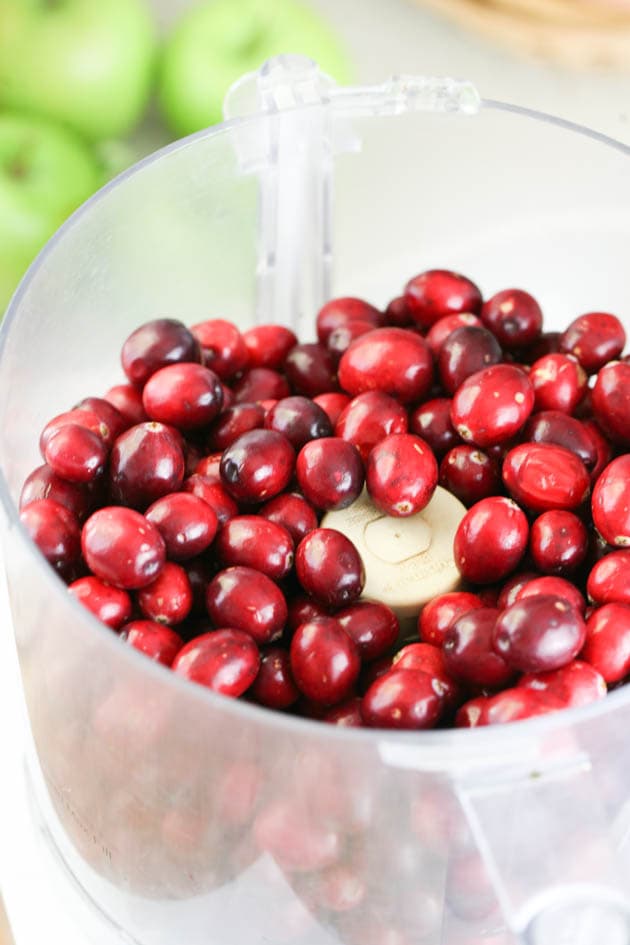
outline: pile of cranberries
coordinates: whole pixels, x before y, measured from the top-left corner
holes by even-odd
[[[624,359],[625,331],[615,315],[594,312],[578,317],[562,332],[544,332],[541,308],[528,292],[509,288],[484,301],[475,283],[453,271],[431,270],[413,278],[383,312],[358,298],[334,298],[317,313],[317,343],[301,343],[286,326],[260,325],[242,333],[227,320],[213,319],[187,329],[179,320],[159,319],[143,324],[124,342],[121,359],[126,381],[50,420],[39,437],[43,463],[24,482],[20,504],[22,524],[77,599],[124,641],[186,678],[222,694],[341,725],[415,729],[502,723],[595,701],[630,674],[630,356]],[[395,613],[382,602],[361,599],[365,576],[360,553],[343,533],[319,525],[325,512],[349,508],[365,488],[375,506],[388,516],[411,516],[427,506],[439,482],[468,508],[455,537],[453,554],[462,579],[462,588],[433,599],[403,631]]]

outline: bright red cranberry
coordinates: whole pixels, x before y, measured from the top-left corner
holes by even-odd
[[[171,319],[157,319],[146,323],[134,331],[127,339],[122,347],[121,360],[123,369],[130,382],[137,387],[143,387],[152,374],[169,364],[184,362],[199,362],[201,358],[200,347],[192,334],[181,322]]]
[[[536,691],[550,693],[561,701],[564,707],[577,707],[589,704],[604,697],[608,691],[603,677],[594,667],[583,661],[575,660],[565,666],[553,671],[542,673],[523,675],[518,684],[518,688],[522,687]]]
[[[106,446],[110,447],[112,443],[112,438],[110,429],[100,418],[97,414],[92,411],[75,408],[56,416],[45,425],[40,437],[39,443],[41,455],[45,457],[46,449],[50,440],[61,430],[68,425],[77,425],[89,431],[98,437]]]
[[[460,728],[473,728],[487,725],[487,710],[490,703],[490,698],[485,696],[480,696],[466,702],[459,708],[455,717],[455,727]]]
[[[241,515],[230,519],[221,529],[215,545],[218,556],[224,566],[242,565],[261,572],[276,581],[286,576],[293,565],[294,553],[294,545],[292,537],[284,527],[258,515]]]
[[[292,597],[288,603],[288,610],[287,627],[293,633],[302,623],[306,623],[320,617],[326,617],[330,616],[329,610],[324,606],[305,594],[297,594]]]
[[[392,397],[380,391],[368,391],[353,398],[339,416],[335,428],[335,435],[356,446],[365,462],[370,451],[384,436],[395,433],[406,433],[408,424],[407,413],[404,407]]]
[[[630,671],[630,606],[622,603],[609,603],[595,610],[588,619],[586,625],[586,641],[580,658],[595,668],[601,675],[607,684],[612,684],[620,681],[626,677]]]
[[[375,326],[369,322],[364,321],[353,320],[342,326],[335,328],[330,334],[326,343],[326,347],[332,356],[334,364],[337,364],[343,354],[355,339],[364,335],[373,330]]]
[[[128,425],[133,425],[144,422],[148,419],[144,407],[142,400],[142,392],[137,388],[130,384],[124,384],[111,387],[104,396],[104,399],[115,407],[124,418]]]
[[[418,619],[418,633],[421,641],[438,647],[442,645],[446,633],[457,619],[472,610],[481,608],[483,604],[478,596],[468,592],[458,591],[439,595],[424,606]]]
[[[203,364],[223,380],[229,380],[249,366],[249,353],[243,337],[238,329],[231,322],[221,319],[211,319],[192,326],[191,330],[201,349]]]
[[[132,609],[131,597],[126,591],[112,586],[92,576],[80,578],[69,585],[68,591],[100,621],[114,630],[118,630],[131,619]]]
[[[403,328],[409,327],[413,325],[410,309],[404,296],[399,296],[392,299],[388,304],[385,310],[384,315],[385,325]]]
[[[433,377],[433,367],[431,353],[424,339],[412,331],[395,328],[381,328],[355,340],[341,358],[339,365],[339,382],[344,391],[353,396],[372,390],[379,390],[394,397],[402,403],[416,402],[422,400],[431,388]]]
[[[542,332],[543,316],[539,303],[528,293],[519,289],[507,289],[497,293],[485,302],[481,310],[481,320],[492,332],[503,347],[510,350],[526,347],[536,342]]]
[[[478,502],[468,511],[458,527],[454,542],[454,555],[457,566],[464,578],[475,583],[488,584],[504,579],[516,568],[526,549],[529,533],[529,526],[525,515],[513,501],[503,497],[489,497]]]
[[[286,379],[275,370],[264,367],[249,369],[233,386],[234,397],[235,403],[255,403],[271,399],[277,400],[289,396],[290,392],[289,385]]]
[[[287,607],[285,599],[277,585],[266,575],[249,567],[235,566],[219,572],[211,581],[207,589],[207,608],[212,621],[217,627],[228,626],[244,631],[260,645],[272,642],[280,636],[287,620]]]
[[[461,313],[446,316],[435,322],[429,331],[426,336],[426,340],[435,360],[437,361],[442,347],[444,343],[455,330],[462,327],[478,327],[482,326],[481,320],[475,315],[468,313]]]
[[[264,422],[265,428],[277,431],[285,436],[296,450],[301,449],[308,442],[319,438],[332,436],[332,426],[327,415],[323,409],[308,398],[300,396],[293,396],[278,401],[266,415]]]
[[[481,309],[482,299],[479,289],[472,281],[457,273],[446,270],[429,270],[413,278],[406,284],[404,296],[414,322],[421,328],[429,328],[443,317],[464,312],[478,315]]]
[[[369,453],[366,471],[366,484],[368,492],[376,506],[390,516],[401,517],[413,515],[426,507],[436,489],[438,477],[438,464],[429,446],[422,439],[411,434],[393,434],[382,439]]]
[[[269,854],[281,870],[291,873],[315,873],[335,863],[342,853],[342,840],[340,834],[335,832],[319,818],[314,818],[299,797],[282,800],[273,800],[259,811],[253,824],[253,838],[258,849]]]
[[[615,458],[601,474],[594,487],[592,498],[592,512],[594,524],[605,541],[612,546],[621,547],[630,545],[630,453]]]
[[[358,648],[336,619],[328,617],[314,620],[298,627],[291,641],[290,656],[291,669],[298,688],[309,700],[324,705],[335,705],[351,695],[359,674],[361,662]]]
[[[596,460],[594,465],[590,470],[591,485],[595,483],[601,473],[612,459],[613,453],[611,445],[604,436],[597,423],[593,420],[582,421],[585,430],[591,439],[596,453]]]
[[[576,570],[586,557],[589,542],[587,530],[582,521],[573,513],[561,510],[549,510],[538,517],[531,526],[530,537],[530,553],[536,567],[545,574],[565,574]]]
[[[392,669],[399,670],[415,670],[424,672],[433,680],[434,688],[444,701],[445,708],[454,709],[462,700],[462,689],[448,674],[443,650],[439,647],[423,642],[419,643],[412,643],[402,647],[394,657],[392,663]]]
[[[248,694],[259,704],[273,709],[282,710],[288,708],[298,700],[300,693],[294,681],[288,651],[278,646],[271,646],[261,652],[260,665],[257,677]]]
[[[463,439],[484,448],[505,442],[517,434],[524,425],[532,411],[534,403],[534,392],[527,375],[515,365],[499,364],[482,370],[468,378],[456,392],[453,399],[451,419],[456,430]]]
[[[597,604],[622,603],[630,605],[630,551],[619,550],[608,554],[597,562],[590,572],[587,582],[587,590],[589,598]]]
[[[378,309],[361,299],[353,297],[340,297],[327,302],[320,310],[316,318],[317,336],[320,343],[324,345],[328,342],[330,334],[336,329],[346,325],[352,321],[368,321],[374,328],[383,325],[384,316]]]
[[[245,433],[235,441],[224,451],[220,466],[221,479],[227,490],[239,501],[247,503],[255,503],[271,498],[284,490],[293,476],[295,461],[295,453],[288,439],[277,431],[257,429]]]
[[[572,356],[559,353],[545,355],[534,362],[528,375],[535,392],[535,409],[539,411],[544,410],[555,410],[571,415],[583,398],[587,387],[587,376],[578,361]]]
[[[363,727],[364,723],[361,711],[362,701],[361,697],[351,697],[351,698],[331,708],[327,709],[321,717],[321,720],[329,724],[346,727]]]
[[[493,647],[493,635],[500,612],[495,608],[484,607],[472,610],[458,618],[444,635],[443,649],[446,671],[454,679],[477,688],[499,689],[508,684],[514,676],[514,671]]]
[[[552,509],[571,510],[579,507],[586,499],[590,490],[590,479],[585,466],[573,452],[560,446],[540,443],[524,443],[509,451],[504,462],[502,472],[505,485],[516,501],[533,511],[541,512]]]
[[[92,483],[103,474],[108,454],[107,448],[101,438],[87,428],[74,424],[66,424],[51,436],[46,445],[45,454],[46,461],[56,474],[67,481],[79,483]]]
[[[333,529],[319,528],[309,533],[300,543],[297,549],[295,563],[297,577],[303,589],[320,603],[333,607],[342,607],[356,600],[361,594],[365,581],[364,567],[360,556],[352,542],[343,534]]]
[[[132,509],[116,506],[102,508],[92,514],[83,527],[81,542],[84,558],[91,571],[102,580],[122,589],[136,589],[146,586],[155,580],[164,566],[166,554],[164,542],[158,530],[142,515]]]
[[[556,576],[541,576],[527,581],[515,594],[514,602],[541,595],[546,596],[550,595],[559,597],[567,601],[578,613],[583,614],[586,606],[585,599],[576,585],[564,578]]]
[[[70,574],[72,566],[79,560],[81,548],[80,541],[80,528],[76,516],[65,506],[50,498],[43,498],[29,503],[20,513],[21,523],[49,563],[62,575]]]
[[[255,404],[242,403],[223,410],[217,417],[211,425],[208,437],[208,448],[217,451],[222,451],[232,444],[239,436],[251,430],[264,427],[265,411],[259,403]]]
[[[616,316],[606,313],[596,312],[580,316],[572,322],[564,332],[560,340],[560,351],[574,355],[588,374],[595,373],[609,361],[616,359],[622,353],[626,340],[625,331],[621,322]]]
[[[243,694],[253,683],[258,672],[260,659],[258,649],[251,636],[237,629],[228,628],[218,630],[198,636],[185,645],[178,653],[172,667],[175,673],[221,694],[236,698]]]
[[[442,456],[458,444],[461,440],[452,425],[451,418],[451,410],[452,402],[450,398],[437,398],[425,402],[416,408],[411,414],[409,420],[409,432],[421,437],[431,448],[438,458]],[[403,430],[390,432],[407,432]]]
[[[143,403],[148,416],[153,420],[174,426],[180,430],[196,430],[206,426],[220,413],[223,402],[223,392],[219,379],[215,373],[202,365],[191,363],[183,363],[165,367],[154,373],[145,385],[143,392]]]
[[[595,419],[612,440],[625,447],[630,446],[630,363],[623,361],[618,361],[606,365],[599,371],[595,385],[592,391],[592,403]]]
[[[495,494],[500,490],[501,481],[495,464],[487,454],[470,445],[460,445],[452,448],[442,459],[439,469],[439,483],[469,507],[479,501]]]
[[[175,658],[184,646],[184,641],[176,632],[160,623],[148,619],[132,621],[122,628],[120,638],[136,649],[142,652],[150,658],[168,667],[172,665]]]
[[[290,535],[296,546],[308,533],[317,527],[318,523],[316,512],[303,496],[296,493],[284,493],[274,498],[259,509],[259,515],[283,527]]]
[[[335,362],[331,354],[323,345],[314,343],[297,344],[288,354],[284,363],[284,369],[288,382],[294,392],[311,398],[319,394],[333,390],[337,387]]]
[[[407,669],[395,669],[388,672],[373,682],[363,698],[361,710],[364,721],[367,726],[375,728],[416,729],[425,729],[433,727],[439,719],[443,709],[444,703],[434,679],[423,671]]]
[[[592,468],[597,460],[597,451],[592,437],[584,426],[582,422],[559,411],[542,411],[531,416],[522,433],[524,439],[531,442],[552,444],[561,446],[575,453],[588,469]]]
[[[33,471],[26,479],[22,488],[19,504],[20,510],[26,508],[30,503],[42,499],[51,499],[64,506],[81,521],[85,518],[91,509],[92,503],[91,495],[85,487],[75,483],[71,483],[58,476],[48,465],[44,464]]]
[[[148,422],[132,427],[116,440],[111,453],[109,471],[109,481],[112,498],[118,503],[142,510],[162,496],[179,490],[184,480],[185,462],[181,446],[172,430],[160,422]]]
[[[167,495],[153,503],[146,511],[146,518],[158,529],[164,540],[168,558],[177,561],[184,560],[194,557],[204,551],[212,544],[218,528],[218,521],[216,513],[206,502],[192,494],[182,492]]]
[[[346,394],[335,391],[321,394],[313,398],[313,402],[322,408],[326,413],[330,421],[333,430],[340,416],[350,402],[350,398]]]
[[[138,591],[136,599],[141,612],[148,619],[160,624],[174,625],[183,622],[191,611],[193,600],[191,587],[186,571],[179,565],[167,561],[155,580]]]
[[[565,707],[562,702],[554,693],[517,687],[505,690],[490,698],[483,710],[484,724],[492,725],[524,720],[549,713]]]
[[[493,334],[482,326],[463,326],[452,332],[443,343],[438,358],[438,372],[442,386],[452,396],[465,380],[480,371],[502,361],[502,349]]]
[[[391,648],[398,638],[400,630],[398,619],[394,611],[383,603],[367,601],[360,601],[334,614],[336,619],[358,648],[362,660],[370,661],[381,657]]]
[[[220,469],[220,464],[223,451],[219,451],[200,458],[191,475],[199,475],[208,481],[219,483],[221,482]]]
[[[204,501],[214,512],[221,528],[229,519],[238,514],[238,505],[229,494],[221,483],[197,474],[195,474],[184,481],[183,486],[184,490]]]
[[[338,437],[328,437],[310,441],[301,450],[298,456],[296,466],[296,475],[299,486],[308,502],[320,510],[337,510],[345,508],[352,504],[361,493],[364,482],[364,468],[358,450],[353,445]]]
[[[519,599],[499,616],[493,634],[494,647],[510,667],[521,672],[546,672],[566,666],[578,655],[585,641],[586,626],[581,616],[566,600],[554,595],[538,595]]]
[[[268,324],[256,326],[244,332],[242,336],[249,356],[249,364],[252,369],[262,367],[274,370],[280,370],[288,353],[299,342],[293,331],[281,325]]]
[[[132,424],[115,406],[103,398],[93,397],[86,397],[77,404],[74,409],[87,411],[96,415],[108,428],[112,442]]]

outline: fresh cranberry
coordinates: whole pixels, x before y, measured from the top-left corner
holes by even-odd
[[[604,436],[597,423],[593,420],[587,420],[582,421],[585,430],[591,439],[595,450],[596,458],[595,464],[590,470],[591,485],[595,483],[601,473],[612,459],[613,453],[611,445]]]
[[[172,665],[175,658],[184,645],[184,641],[176,632],[160,623],[148,619],[129,622],[121,629],[120,638],[131,646],[158,662],[168,667]]]
[[[203,364],[222,380],[229,380],[246,368],[249,363],[249,353],[243,337],[238,329],[231,322],[221,319],[211,319],[192,326],[191,330],[201,349]]]
[[[538,572],[530,571],[521,571],[512,575],[502,586],[495,605],[502,611],[515,602],[520,591],[529,583],[540,576]]]
[[[342,326],[335,328],[330,334],[326,343],[326,347],[332,356],[334,364],[337,364],[343,354],[355,339],[364,335],[373,330],[375,326],[369,322],[364,321],[353,320]]]
[[[225,567],[239,565],[249,567],[266,575],[276,581],[286,576],[293,565],[294,553],[294,543],[292,537],[284,527],[258,515],[241,515],[230,519],[222,528],[217,539],[215,547],[220,560]]]
[[[278,401],[267,414],[264,421],[265,428],[277,431],[285,436],[297,451],[308,442],[319,438],[332,436],[332,426],[325,411],[311,400],[301,396],[293,396]]]
[[[485,696],[479,696],[468,701],[461,706],[458,710],[455,717],[455,726],[458,728],[472,728],[488,725],[487,712],[491,699]]]
[[[339,416],[335,428],[335,435],[356,446],[365,462],[370,451],[384,436],[395,433],[406,433],[408,424],[406,410],[392,397],[380,391],[368,391],[353,398]]]
[[[329,418],[333,430],[340,416],[350,402],[350,398],[342,392],[333,391],[321,394],[313,398],[313,402],[322,408]]]
[[[294,392],[311,398],[319,394],[333,390],[337,387],[335,362],[331,354],[323,345],[315,343],[297,344],[288,354],[284,363],[284,369],[288,382]]]
[[[193,495],[205,502],[214,511],[218,521],[219,527],[223,526],[229,519],[238,514],[238,505],[226,490],[222,484],[199,474],[195,474],[184,481],[183,486],[184,491]]]
[[[336,619],[327,617],[313,620],[298,627],[291,641],[290,656],[291,669],[297,686],[307,698],[319,704],[334,705],[348,698],[351,694],[359,674],[361,661],[358,648]]]
[[[542,411],[531,416],[523,431],[523,438],[531,442],[559,445],[575,453],[589,470],[593,467],[597,459],[597,451],[592,437],[580,421],[559,411]]]
[[[271,498],[284,490],[293,476],[295,461],[295,453],[288,439],[277,431],[256,429],[242,435],[224,451],[220,466],[221,479],[227,490],[239,501],[247,503],[255,503]]]
[[[65,506],[50,498],[43,498],[29,503],[20,513],[21,523],[49,563],[62,575],[70,575],[72,567],[80,558],[80,528],[76,516]]]
[[[192,333],[179,321],[171,319],[157,319],[146,323],[134,331],[123,344],[121,355],[122,367],[129,381],[137,387],[143,387],[154,372],[170,364],[182,362],[199,362],[201,358],[200,348]]]
[[[259,811],[253,824],[253,838],[258,849],[268,854],[282,870],[291,873],[315,873],[335,863],[342,853],[342,840],[340,834],[312,814],[301,799],[293,797],[289,800],[273,800]]]
[[[306,623],[320,617],[327,617],[331,615],[328,609],[307,595],[303,594],[297,594],[292,597],[288,603],[288,610],[287,627],[293,633],[302,623]]]
[[[104,399],[115,407],[124,418],[128,425],[133,425],[144,422],[148,419],[143,404],[141,391],[136,387],[131,384],[123,384],[111,387],[104,396]]]
[[[580,658],[595,668],[601,675],[607,684],[613,684],[625,678],[630,673],[630,606],[622,603],[608,603],[594,611],[588,619],[586,625],[586,641]]]
[[[393,668],[393,656],[388,654],[370,662],[364,665],[360,679],[360,690],[363,694],[367,691],[375,680],[380,678],[387,673]]]
[[[271,399],[277,400],[289,396],[290,392],[289,385],[286,379],[276,371],[269,368],[261,367],[249,369],[233,386],[234,398],[235,403],[256,403]]]
[[[59,477],[70,482],[83,483],[93,482],[103,474],[108,454],[105,444],[100,437],[86,428],[75,424],[66,424],[51,436],[46,445],[45,454],[46,462]]]
[[[615,359],[622,353],[626,340],[625,331],[622,324],[616,316],[606,313],[595,312],[580,316],[571,323],[561,336],[560,343],[560,351],[574,355],[588,374],[595,373],[609,361]]]
[[[334,614],[336,619],[358,648],[362,660],[369,661],[379,658],[385,654],[397,640],[400,630],[398,620],[393,610],[383,603],[368,601],[360,601]]]
[[[462,700],[462,689],[448,674],[443,650],[439,647],[423,642],[409,644],[400,649],[393,659],[392,664],[392,669],[401,670],[417,670],[426,673],[433,681],[434,688],[444,701],[445,708],[455,709]]]
[[[109,429],[111,441],[112,442],[132,424],[115,406],[103,398],[93,397],[86,397],[76,404],[74,409],[87,411],[96,415]]]
[[[361,493],[364,482],[364,470],[360,455],[355,446],[338,437],[327,437],[311,441],[302,448],[298,456],[296,466],[296,475],[299,486],[308,502],[320,510],[337,510],[345,508],[352,504]]]
[[[102,508],[92,514],[83,527],[81,541],[84,558],[91,571],[102,580],[122,589],[136,589],[144,587],[155,580],[164,566],[166,554],[164,542],[158,530],[142,515],[132,509],[116,506]]]
[[[462,327],[478,327],[482,326],[481,320],[475,315],[468,313],[460,313],[446,316],[433,324],[426,336],[426,340],[435,360],[437,361],[442,347],[445,342],[454,331]]]
[[[300,694],[292,675],[290,659],[288,651],[278,646],[272,646],[261,652],[260,665],[257,677],[248,694],[259,704],[271,708],[281,710],[288,708],[296,702]]]
[[[507,289],[497,293],[485,302],[481,310],[481,320],[492,332],[503,347],[510,350],[526,347],[534,343],[539,337],[542,330],[543,316],[539,303],[528,293],[519,289]]]
[[[429,328],[443,317],[464,312],[478,315],[482,305],[482,298],[478,287],[470,280],[455,272],[437,269],[424,272],[414,277],[406,284],[404,296],[414,322],[421,328]]]
[[[288,353],[299,342],[293,331],[281,325],[269,324],[256,326],[243,333],[242,337],[248,353],[250,368],[257,368],[262,367],[274,370],[280,370]]]
[[[592,403],[595,419],[611,439],[625,447],[630,446],[630,363],[623,361],[618,361],[606,365],[599,371],[595,385],[592,391]]]
[[[516,435],[526,422],[533,409],[534,395],[532,386],[524,371],[515,365],[499,364],[482,370],[468,378],[456,392],[453,399],[451,419],[458,434],[466,441],[470,441],[483,448],[503,443]]]
[[[504,462],[502,472],[505,485],[515,500],[530,510],[539,512],[553,509],[570,510],[577,508],[584,502],[590,492],[590,479],[584,463],[571,451],[558,445],[538,443],[524,443],[509,451]]]
[[[443,709],[443,699],[438,691],[434,680],[427,674],[419,670],[403,669],[394,669],[374,681],[363,698],[361,711],[365,724],[370,727],[379,728],[410,729],[425,729],[433,727],[439,719]]]
[[[249,635],[237,629],[228,628],[218,630],[198,636],[185,645],[178,653],[172,667],[175,673],[225,696],[238,697],[246,691],[254,681],[258,672],[260,659],[257,646]]]
[[[399,296],[392,299],[388,304],[384,313],[384,319],[385,325],[403,328],[409,327],[413,325],[410,309],[404,296]]]
[[[259,403],[255,404],[242,403],[223,410],[214,421],[210,428],[208,438],[208,447],[213,450],[222,451],[232,444],[239,436],[253,429],[262,428],[265,418],[265,411]]]
[[[366,470],[366,484],[368,492],[376,506],[390,516],[401,517],[413,515],[426,507],[436,489],[438,477],[438,464],[429,446],[422,439],[411,434],[393,434],[382,439],[369,453]]]
[[[517,687],[505,690],[490,698],[483,711],[484,720],[483,724],[492,725],[524,720],[549,713],[564,708],[562,701],[555,695],[550,692]]]
[[[92,503],[90,493],[85,487],[75,483],[71,483],[60,477],[46,464],[35,469],[26,479],[22,488],[19,503],[20,511],[33,502],[43,499],[50,499],[56,501],[75,515],[79,521],[83,521],[91,509]]]
[[[402,404],[422,400],[430,389],[433,379],[433,369],[431,353],[423,338],[409,330],[394,328],[380,328],[355,340],[341,358],[339,365],[339,381],[343,390],[353,396],[372,390],[378,390],[397,398]]]
[[[619,550],[608,554],[597,562],[590,572],[587,582],[587,590],[589,598],[597,604],[622,603],[630,605],[630,551]]]
[[[193,600],[191,587],[185,570],[179,565],[170,562],[166,562],[157,578],[150,584],[139,590],[137,594],[137,602],[141,612],[148,619],[160,624],[178,624],[185,620],[191,611]]]
[[[489,497],[475,504],[466,514],[459,525],[454,541],[454,554],[457,567],[465,579],[476,583],[487,584],[504,579],[516,568],[527,547],[529,528],[526,516],[513,501],[503,497]]]
[[[338,705],[326,710],[321,717],[321,720],[329,724],[346,727],[364,727],[363,719],[361,711],[362,701],[361,697],[352,697]]]
[[[431,448],[438,458],[456,446],[459,441],[459,437],[452,425],[451,418],[451,408],[452,402],[450,398],[437,398],[425,402],[416,408],[411,414],[409,420],[409,432],[421,437]],[[407,432],[398,430],[390,432]]]
[[[320,603],[333,607],[342,607],[356,600],[361,594],[365,581],[364,567],[360,556],[352,542],[343,534],[333,529],[319,528],[309,533],[300,543],[297,549],[295,563],[297,577],[303,589]]]
[[[129,595],[126,591],[112,586],[92,576],[80,578],[69,585],[68,591],[101,622],[113,629],[117,630],[131,619],[132,609],[132,603]]]
[[[501,482],[495,464],[487,454],[470,445],[460,445],[452,448],[442,459],[439,469],[439,483],[458,498],[468,507],[481,500],[495,494],[500,490]]]
[[[560,340],[563,332],[558,331],[548,331],[542,333],[537,341],[520,353],[526,363],[532,365],[538,360],[548,355],[560,353]]]
[[[290,535],[296,546],[308,533],[317,527],[318,523],[317,516],[312,506],[300,495],[296,493],[284,493],[274,498],[259,509],[259,515],[283,527]]]
[[[421,641],[438,647],[442,645],[446,633],[457,619],[472,610],[481,608],[483,604],[478,596],[468,592],[458,591],[439,595],[424,606],[418,619],[418,633]]]
[[[586,662],[575,660],[567,665],[556,670],[548,672],[523,675],[518,684],[518,688],[522,687],[540,692],[547,692],[560,699],[564,707],[578,707],[589,704],[602,698],[606,695],[607,691],[606,683],[600,673],[593,667]]]
[[[96,436],[109,447],[113,443],[110,429],[100,418],[97,414],[92,411],[75,408],[56,416],[46,424],[41,434],[39,442],[40,451],[44,459],[48,444],[53,437],[65,427],[69,425],[78,426],[87,430]]]
[[[586,626],[581,616],[566,600],[554,595],[538,595],[519,599],[499,616],[493,634],[494,648],[513,669],[523,672],[546,672],[566,666],[578,655],[585,641]]]
[[[534,362],[528,375],[535,392],[535,410],[558,410],[568,415],[572,413],[583,399],[587,386],[587,376],[578,361],[572,356],[559,353],[546,354]]]
[[[615,458],[601,474],[594,487],[592,498],[592,513],[595,526],[608,544],[618,547],[630,545],[630,453]]]
[[[191,617],[203,618],[203,628],[207,627],[207,615],[206,598],[207,588],[216,571],[215,564],[206,556],[202,555],[182,562],[191,587],[192,597]],[[186,634],[188,640],[199,633],[195,632]]]
[[[478,372],[502,361],[502,349],[493,334],[482,326],[463,326],[452,332],[446,339],[441,347],[438,359],[438,370],[441,384],[450,395],[454,394],[464,381]]]
[[[500,612],[495,608],[482,607],[470,611],[457,618],[444,636],[443,649],[446,670],[449,676],[456,680],[478,688],[499,689],[508,684],[514,676],[514,671],[493,647],[493,635]]]
[[[330,334],[336,329],[346,325],[352,321],[367,321],[374,327],[382,326],[384,318],[382,313],[372,305],[361,299],[353,297],[340,297],[328,301],[320,310],[316,319],[317,336],[320,343],[324,345],[328,342]]]
[[[184,478],[185,464],[182,449],[173,431],[160,422],[147,422],[130,428],[116,440],[111,453],[109,471],[109,481],[112,498],[118,503],[142,510],[160,497],[179,490]]]
[[[531,526],[530,537],[530,553],[536,567],[545,574],[565,574],[574,571],[585,559],[588,549],[588,533],[582,521],[573,513],[557,509],[547,511],[538,517]]]
[[[566,600],[578,613],[583,614],[586,606],[585,600],[579,589],[572,583],[564,578],[556,576],[541,576],[527,581],[515,594],[514,602],[531,597],[552,595]]]
[[[220,413],[223,402],[222,386],[216,374],[204,366],[193,363],[183,363],[167,366],[154,373],[145,385],[143,392],[143,402],[147,414],[152,420],[171,425],[180,430],[196,430],[206,426]]]
[[[199,459],[192,474],[190,475],[199,475],[208,481],[219,483],[221,482],[220,469],[220,464],[223,451],[219,451],[210,454]]]
[[[245,566],[235,566],[219,572],[211,581],[207,589],[207,608],[211,619],[216,626],[229,626],[246,632],[260,645],[272,642],[280,636],[287,620],[287,607],[286,602],[280,590],[272,580],[264,574]]]
[[[206,502],[194,495],[183,492],[167,495],[153,503],[146,511],[146,518],[158,529],[164,540],[168,557],[176,561],[184,560],[194,557],[204,551],[212,544],[218,528],[218,521],[216,513]]]

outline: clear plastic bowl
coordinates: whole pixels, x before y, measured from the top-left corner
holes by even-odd
[[[338,90],[314,73],[285,62],[242,84],[231,97],[232,110],[261,110],[175,144],[123,175],[83,207],[44,250],[20,287],[2,327],[0,371],[1,492],[6,513],[5,554],[14,623],[37,756],[33,776],[46,831],[84,894],[115,931],[142,945],[284,945],[448,945],[526,941],[540,945],[629,942],[630,891],[630,688],[621,688],[601,703],[531,721],[476,731],[393,732],[339,729],[225,699],[172,675],[122,643],[72,599],[18,524],[17,502],[22,480],[38,463],[37,436],[46,419],[88,394],[99,395],[121,377],[118,357],[122,340],[142,321],[167,314],[190,323],[215,315],[246,326],[257,320],[285,320],[310,333],[316,308],[327,294],[357,294],[383,305],[413,273],[435,266],[464,270],[489,294],[508,285],[524,286],[538,296],[552,329],[593,308],[614,311],[630,322],[630,151],[620,144],[560,121],[495,102],[479,102],[468,84],[410,78],[371,89]]]

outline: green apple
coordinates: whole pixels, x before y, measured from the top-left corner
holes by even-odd
[[[316,60],[324,72],[341,82],[347,82],[351,70],[346,52],[331,27],[310,9],[294,0],[206,0],[185,14],[177,25],[165,47],[159,77],[159,100],[164,117],[174,133],[181,136],[200,130],[221,120],[223,99],[229,86],[244,73],[257,69],[266,59],[281,53],[295,53],[308,56]]]
[[[0,318],[20,279],[36,254],[71,212],[93,193],[102,183],[101,169],[83,140],[69,130],[56,126],[46,120],[0,111]]]
[[[125,135],[138,121],[148,103],[154,72],[156,40],[153,22],[144,0],[0,0],[0,106],[37,113],[71,126],[91,140]]]

